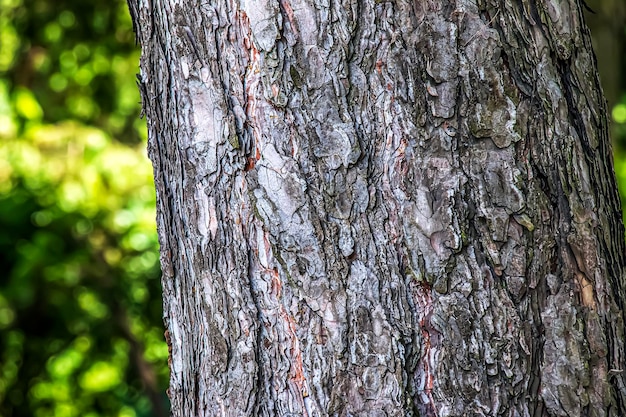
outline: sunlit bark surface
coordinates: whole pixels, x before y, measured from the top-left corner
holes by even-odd
[[[574,0],[485,1],[393,0],[216,0],[212,1],[130,0],[142,50],[140,87],[149,124],[149,153],[155,169],[167,339],[171,347],[171,398],[173,416],[626,416],[624,373],[624,235],[607,134],[606,110],[580,5]]]

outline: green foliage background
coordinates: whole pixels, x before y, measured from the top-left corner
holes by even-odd
[[[145,154],[146,123],[139,119],[140,101],[135,81],[139,56],[124,0],[89,2],[77,0],[0,0],[0,272],[0,416],[70,417],[75,416],[167,416],[167,349],[163,337],[152,168]],[[626,94],[611,108],[617,153],[616,170],[625,197],[626,193]]]
[[[139,57],[125,0],[92,2],[73,0],[0,0],[0,416],[86,416],[167,416],[167,349],[163,337],[152,168],[145,154],[146,122],[139,119],[140,100],[135,82]]]

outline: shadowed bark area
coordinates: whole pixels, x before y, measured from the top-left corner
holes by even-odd
[[[574,1],[404,1],[221,0],[180,4],[172,0],[132,2],[142,55],[140,85],[149,124],[149,153],[155,168],[166,324],[171,351],[171,398],[173,416],[626,416],[624,373],[624,234],[609,145],[606,112],[580,4]]]

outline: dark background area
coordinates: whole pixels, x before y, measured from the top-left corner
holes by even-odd
[[[146,129],[144,120],[139,120],[140,100],[135,81],[139,57],[126,4],[124,0],[85,2],[77,0],[0,0],[0,416],[119,417],[167,416],[167,349],[163,335],[152,169],[145,153]],[[612,122],[616,169],[622,196],[626,196],[626,27],[626,6],[622,0],[587,1],[596,14],[588,14]]]

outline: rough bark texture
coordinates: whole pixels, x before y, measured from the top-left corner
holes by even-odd
[[[624,235],[608,140],[606,111],[580,3],[573,0],[390,0],[216,0],[212,1],[130,0],[143,52],[140,83],[149,124],[149,153],[155,168],[166,324],[171,348],[171,398],[173,416],[626,416],[624,325]]]

